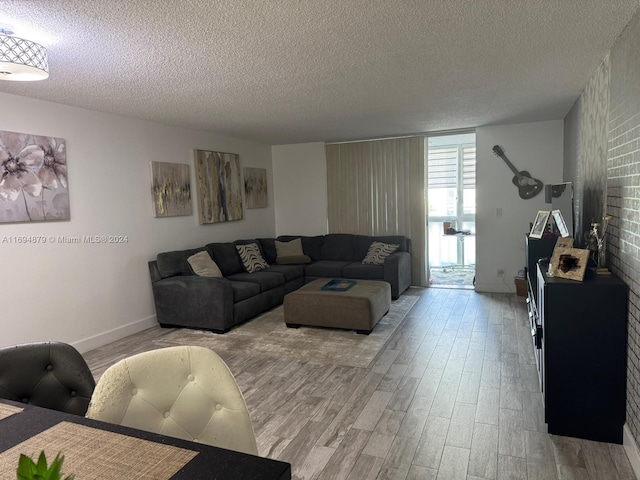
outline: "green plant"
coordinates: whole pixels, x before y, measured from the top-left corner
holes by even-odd
[[[48,467],[44,451],[42,451],[39,456],[37,464],[29,457],[23,454],[20,455],[17,473],[17,480],[62,480],[61,473],[62,464],[64,460],[64,456],[59,453]],[[63,480],[73,480],[74,476],[70,475]]]

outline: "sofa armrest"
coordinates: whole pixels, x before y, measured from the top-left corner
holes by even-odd
[[[168,326],[180,326],[224,332],[233,326],[233,293],[231,285],[228,279],[194,276],[177,276],[165,278],[152,283],[153,292],[158,323]]]
[[[151,281],[153,283],[159,280],[162,278],[159,272],[157,261],[153,260],[155,261],[149,261],[148,264]]]
[[[384,280],[391,284],[391,293],[393,299],[397,299],[411,284],[411,255],[407,252],[397,252],[390,255],[385,259],[383,267],[384,269]]]

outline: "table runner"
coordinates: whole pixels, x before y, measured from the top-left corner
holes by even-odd
[[[1,420],[8,417],[12,415],[23,411],[23,409],[22,408],[0,403],[0,420]]]
[[[60,451],[64,455],[63,472],[64,476],[72,474],[79,480],[99,479],[104,480],[115,479],[120,480],[128,478],[156,480],[168,480],[199,453],[197,452],[68,422],[62,422],[54,426],[0,454],[0,478],[15,478],[19,457],[22,452],[36,461],[41,451],[45,452],[49,464]]]

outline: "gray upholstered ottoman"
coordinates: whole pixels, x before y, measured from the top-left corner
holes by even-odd
[[[331,279],[318,279],[307,284],[297,290],[286,295],[284,299],[284,321],[288,327],[295,328],[302,326],[317,326],[356,330],[358,333],[369,334],[380,319],[388,312],[391,302],[391,289],[389,283],[381,281],[357,280],[355,285],[345,291],[326,291],[321,289]]]

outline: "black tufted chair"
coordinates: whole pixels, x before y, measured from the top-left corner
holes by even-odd
[[[95,381],[85,360],[75,348],[67,344],[59,342],[39,342],[0,348],[0,397],[11,400],[83,416],[86,412],[95,386]]]

